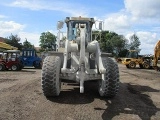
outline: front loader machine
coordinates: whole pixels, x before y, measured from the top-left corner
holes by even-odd
[[[122,64],[126,65],[127,68],[132,68],[132,69],[137,67],[135,66],[139,65],[140,68],[148,69],[151,68],[152,64],[152,58],[150,57],[139,55],[137,50],[129,50],[126,56],[127,57],[122,60]]]
[[[119,86],[119,70],[116,61],[106,55],[101,53],[99,45],[98,40],[94,39],[92,42],[92,27],[95,22],[93,18],[71,17],[67,17],[65,21],[67,26],[67,39],[65,40],[60,40],[59,37],[57,41],[58,51],[54,52],[53,50],[44,60],[42,68],[42,79],[41,77],[42,90],[44,94],[46,97],[53,96],[59,96],[61,89],[61,80],[65,79],[75,81],[79,83],[80,85],[80,93],[84,93],[84,83],[85,81],[94,80],[98,80],[98,89],[100,96],[109,97],[113,97],[117,94]],[[58,28],[62,28],[63,22],[58,22]],[[65,45],[62,45],[64,41]]]

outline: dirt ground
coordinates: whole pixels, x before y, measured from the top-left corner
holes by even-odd
[[[128,69],[121,64],[119,64],[120,76],[120,85],[119,92],[115,98],[111,99],[103,98],[99,96],[96,82],[85,82],[85,93],[80,95],[79,90],[79,85],[76,83],[62,83],[62,90],[60,96],[55,98],[46,98],[43,94],[41,88],[41,70],[35,69],[23,69],[22,71],[16,72],[8,71],[4,72],[0,72],[0,120],[112,120],[110,119],[117,120],[160,120],[160,72],[152,70],[140,69]]]

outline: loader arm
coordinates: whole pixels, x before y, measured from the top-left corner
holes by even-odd
[[[157,67],[158,59],[160,56],[160,39],[156,44],[154,50],[154,60],[153,58],[154,62],[153,60],[153,66],[156,67]]]

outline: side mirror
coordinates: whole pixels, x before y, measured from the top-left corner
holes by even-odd
[[[99,25],[99,29],[102,30],[102,22],[100,20]]]
[[[57,29],[59,30],[63,28],[63,26],[64,22],[62,21],[58,21],[57,24]]]

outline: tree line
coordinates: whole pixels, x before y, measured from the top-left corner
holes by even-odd
[[[129,39],[127,39],[122,35],[120,35],[114,32],[109,31],[105,31],[99,32],[100,31],[95,31],[94,33],[93,31],[92,39],[93,37],[93,40],[98,33],[97,40],[99,40],[100,47],[102,52],[106,52],[111,53],[115,56],[118,57],[125,57],[129,49],[130,50],[140,50],[139,47],[141,44],[139,38],[134,32],[133,36],[132,34]]]
[[[32,45],[31,42],[28,41],[26,37],[25,40],[22,44],[21,41],[20,43],[21,39],[18,35],[15,35],[11,34],[11,35],[4,39],[5,43],[9,44],[10,45],[18,48],[18,50],[20,50],[28,48],[34,48],[34,47],[33,43]]]
[[[131,35],[129,39],[127,39],[122,35],[120,35],[114,32],[108,31],[94,31],[92,35],[92,40],[96,40],[95,39],[99,41],[100,47],[102,52],[106,52],[111,53],[116,57],[124,57],[128,51],[128,50],[132,50],[139,49],[140,43],[141,45],[139,38],[136,34]],[[42,32],[39,39],[40,52],[47,51],[56,50],[56,36],[50,32]],[[9,37],[5,38],[5,41],[6,43],[18,48],[20,50],[27,48],[34,48],[34,45],[25,38],[25,41],[22,43],[20,43],[21,38],[17,35],[12,35],[12,33]]]

